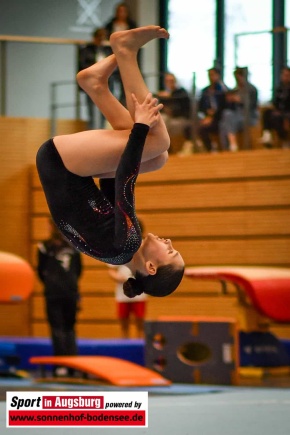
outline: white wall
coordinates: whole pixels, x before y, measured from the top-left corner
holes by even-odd
[[[158,41],[153,41],[148,44],[148,48],[143,49],[142,61],[142,71],[146,78],[146,82],[150,90],[154,92],[158,89],[158,76],[157,76],[159,69]],[[159,13],[158,9],[159,5],[159,1],[149,0],[139,0],[138,5],[138,23],[140,26],[153,24],[158,25],[159,23],[158,21]]]
[[[50,117],[50,95],[51,83],[66,80],[75,82],[76,62],[76,51],[74,46],[7,42],[6,47],[7,54],[6,77],[6,115],[20,117]],[[90,14],[83,9],[80,0],[0,0],[0,35],[10,35],[64,38],[83,40],[90,40],[92,30],[105,24],[112,15],[118,0],[91,0],[91,2],[83,2],[94,4]],[[157,14],[158,1],[150,0],[136,0],[132,9],[136,14],[137,25],[157,24]],[[144,50],[143,63],[145,73],[151,73],[158,69],[157,43],[153,42]],[[75,89],[73,85],[62,87],[58,95],[58,103],[75,103]],[[58,113],[60,118],[73,118],[75,113],[73,108],[59,109]],[[154,85],[151,78],[149,82],[150,87]]]

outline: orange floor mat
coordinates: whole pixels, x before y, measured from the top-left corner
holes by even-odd
[[[43,356],[41,357],[34,357],[30,358],[30,363],[42,365],[60,365],[78,370],[105,380],[113,385],[122,386],[166,386],[171,385],[171,381],[163,377],[159,374],[152,370],[128,361],[113,357],[97,356],[65,356],[53,357]]]

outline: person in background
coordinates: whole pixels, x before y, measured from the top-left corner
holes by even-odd
[[[92,35],[92,42],[86,45],[80,46],[78,56],[78,71],[83,70],[95,64],[95,63],[112,54],[111,48],[107,40],[106,31],[104,28],[96,28]],[[86,101],[88,113],[88,129],[95,129],[98,127],[97,122],[97,118],[96,107],[91,98],[86,94]],[[113,85],[114,87],[113,74],[110,79],[109,84],[110,89],[114,92]],[[100,127],[104,128],[104,122],[105,118],[102,116],[100,116]],[[83,90],[80,88],[81,92]]]
[[[51,219],[49,220],[50,234],[48,239],[43,241],[38,244],[38,258],[37,269],[38,275],[44,287],[44,294],[47,319],[50,327],[54,356],[72,355],[77,355],[77,347],[75,329],[76,320],[80,297],[78,284],[82,269],[82,265],[80,253],[66,241]],[[65,368],[60,367],[56,367],[54,374],[58,376],[67,374]]]
[[[191,109],[191,101],[188,92],[182,86],[178,85],[176,77],[173,73],[167,72],[164,77],[164,89],[159,91],[157,94],[158,99],[163,105],[162,116],[164,120],[170,137],[171,136],[179,134],[183,134],[186,143],[182,145],[184,148],[187,144],[192,145],[192,132]]]
[[[119,31],[128,30],[136,28],[137,26],[136,22],[132,19],[130,15],[130,11],[126,3],[123,2],[116,5],[114,16],[105,24],[105,28],[108,41],[112,33]],[[113,86],[116,91],[115,95],[122,104],[126,107],[126,99],[123,85],[120,74],[119,69],[117,69],[112,76],[111,81],[113,81]],[[141,49],[137,57],[140,70],[141,68]]]
[[[217,150],[217,145],[212,142],[211,134],[219,134],[219,124],[222,111],[225,106],[225,94],[228,89],[222,80],[220,70],[216,67],[208,69],[208,74],[210,85],[202,89],[201,95],[198,104],[198,111],[201,116],[199,127],[198,134],[205,148],[209,152],[213,152]]]
[[[237,137],[236,134],[251,126],[257,125],[259,119],[258,104],[258,91],[256,87],[248,81],[248,67],[237,67],[234,73],[236,81],[236,87],[226,93],[226,101],[225,108],[222,112],[220,124],[220,139],[223,150],[238,151]]]
[[[110,277],[116,282],[115,291],[115,296],[117,308],[117,316],[120,323],[122,338],[128,339],[130,335],[130,326],[131,316],[134,316],[137,333],[137,338],[142,338],[144,333],[144,321],[146,309],[146,303],[147,297],[145,293],[143,293],[133,299],[126,296],[123,291],[123,285],[132,275],[131,269],[124,265],[119,266],[109,266],[108,272]],[[143,236],[144,230],[142,223],[139,218],[139,224]]]
[[[263,134],[260,140],[265,146],[272,146],[273,140],[271,130],[276,131],[281,143],[282,148],[289,148],[290,142],[288,136],[290,129],[290,67],[284,67],[281,72],[280,83],[275,90],[272,105],[272,107],[264,110],[262,117],[262,122]]]
[[[124,3],[118,3],[115,9],[115,15],[106,23],[105,27],[107,34],[107,38],[109,39],[112,33],[117,31],[126,30],[132,29],[137,27],[137,25],[135,21],[130,17],[130,12],[128,6]]]

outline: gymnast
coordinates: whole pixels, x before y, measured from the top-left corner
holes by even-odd
[[[166,30],[158,26],[147,26],[113,33],[110,38],[113,54],[92,66],[79,72],[77,76],[78,83],[90,97],[112,126],[112,130],[92,130],[54,137],[43,144],[38,151],[36,160],[37,168],[52,218],[64,236],[80,251],[103,262],[115,265],[126,264],[132,272],[133,278],[129,278],[123,285],[124,293],[131,298],[144,293],[159,297],[168,295],[176,289],[182,280],[184,269],[184,262],[179,252],[173,248],[171,241],[149,233],[143,240],[135,211],[134,189],[138,174],[157,170],[166,163],[168,156],[167,151],[170,143],[168,133],[159,111],[164,107],[149,92],[139,69],[137,61],[137,53],[143,45],[156,38],[168,39],[169,35]],[[118,65],[126,94],[127,110],[111,93],[108,86],[108,79]],[[95,183],[94,178],[99,178],[99,187]]]

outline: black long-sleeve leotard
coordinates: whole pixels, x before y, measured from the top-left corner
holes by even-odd
[[[36,162],[39,175],[51,214],[56,224],[66,238],[80,251],[103,262],[111,264],[124,264],[130,261],[133,255],[139,248],[142,240],[141,233],[135,210],[135,204],[134,189],[140,166],[142,154],[149,128],[146,124],[135,123],[117,169],[115,179],[100,179],[100,189],[95,183],[92,177],[81,177],[72,173],[66,169],[54,145],[52,140],[45,142],[38,151]]]

